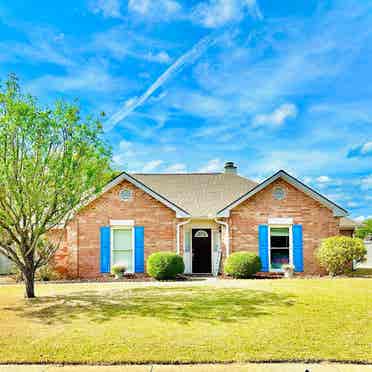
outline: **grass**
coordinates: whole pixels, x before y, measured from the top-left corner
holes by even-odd
[[[372,269],[370,268],[359,268],[352,272],[352,276],[357,277],[372,277]]]
[[[38,299],[29,301],[22,298],[23,288],[17,285],[0,287],[0,362],[73,363],[180,363],[214,362],[335,360],[342,361],[372,362],[372,279],[350,278],[346,279],[327,279],[263,280],[167,283],[106,283],[43,285],[37,287]]]

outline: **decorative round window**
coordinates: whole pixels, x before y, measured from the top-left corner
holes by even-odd
[[[194,237],[201,238],[208,238],[208,233],[204,230],[199,230],[195,233]]]
[[[119,197],[121,201],[127,201],[131,199],[132,197],[132,191],[128,189],[121,189],[119,193]]]
[[[285,190],[281,187],[276,187],[273,191],[273,195],[276,200],[283,200],[285,197]]]

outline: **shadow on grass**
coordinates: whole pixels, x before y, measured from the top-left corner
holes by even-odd
[[[170,320],[185,323],[197,320],[213,322],[234,322],[273,313],[280,308],[291,306],[295,303],[295,297],[287,294],[278,294],[273,292],[242,289],[176,288],[167,288],[119,289],[105,292],[99,291],[85,291],[36,299],[33,303],[24,306],[4,308],[5,310],[18,312],[18,315],[49,324],[72,321],[73,319],[84,318],[94,322],[104,322],[117,317],[129,318],[134,316],[156,318],[162,320]]]

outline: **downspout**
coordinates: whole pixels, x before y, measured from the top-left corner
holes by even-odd
[[[229,226],[228,222],[220,221],[216,218],[214,219],[216,223],[226,227],[226,238],[225,242],[226,246],[226,257],[228,257],[230,253],[230,243],[229,230]]]
[[[176,247],[176,251],[179,256],[180,253],[180,227],[184,225],[185,225],[191,221],[191,219],[186,220],[188,221],[184,221],[177,224],[177,238]]]

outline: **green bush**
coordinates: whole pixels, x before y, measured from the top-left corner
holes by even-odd
[[[43,266],[36,271],[35,275],[35,279],[41,281],[52,281],[59,280],[61,279],[61,275],[49,264],[44,266]]]
[[[353,261],[358,262],[356,263],[363,261],[367,252],[362,240],[358,238],[354,238],[343,236],[335,236],[323,240],[320,247],[316,252],[316,256],[321,266],[325,268],[329,274],[333,276],[336,275],[344,274],[350,270]]]
[[[247,278],[251,277],[258,272],[261,268],[261,260],[256,254],[247,252],[239,252],[231,254],[225,261],[224,268],[225,273],[235,278]]]
[[[178,274],[182,274],[185,268],[183,260],[181,256],[171,252],[158,252],[150,255],[147,261],[147,271],[150,276],[158,280],[170,279],[174,279]]]

